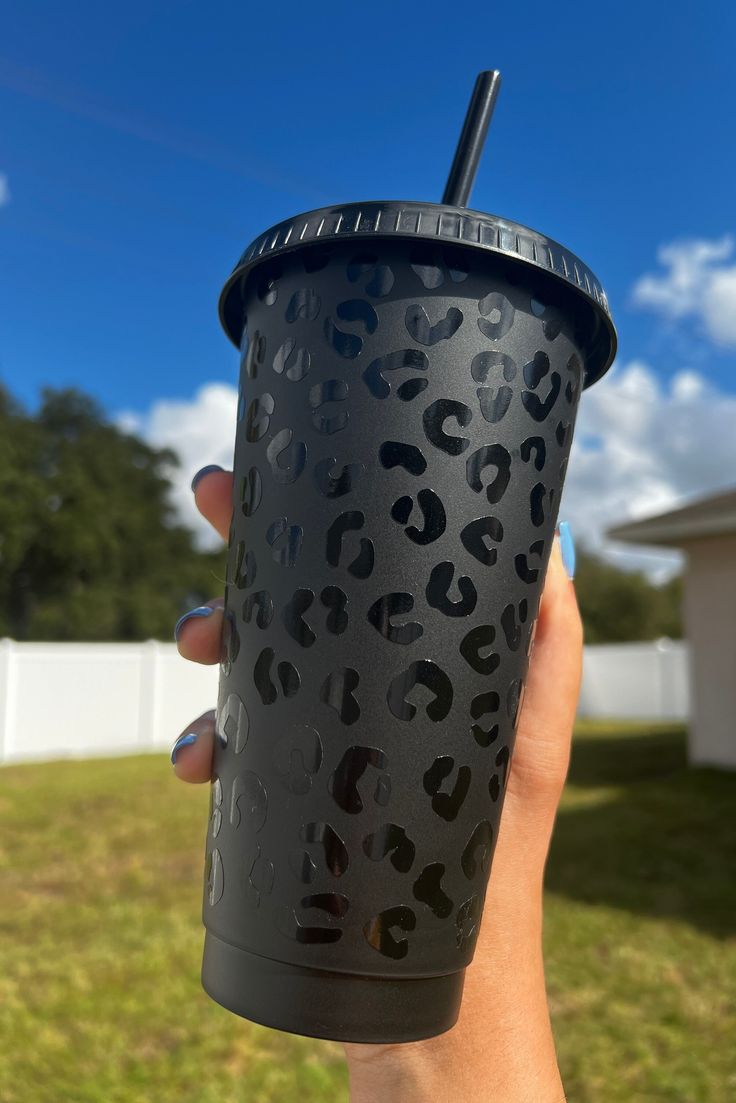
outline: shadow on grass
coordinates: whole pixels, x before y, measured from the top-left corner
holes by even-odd
[[[567,792],[558,818],[547,871],[547,890],[588,904],[605,904],[656,918],[680,919],[720,938],[736,933],[736,774],[707,769],[688,769],[685,760],[685,736],[681,729],[659,730],[636,735],[583,737],[574,746]],[[594,803],[596,786],[611,787],[611,796]]]

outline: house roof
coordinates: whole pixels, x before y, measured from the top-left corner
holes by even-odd
[[[672,511],[616,526],[608,530],[607,535],[613,539],[632,543],[652,545],[677,546],[697,538],[717,536],[736,533],[736,489],[699,499]]]

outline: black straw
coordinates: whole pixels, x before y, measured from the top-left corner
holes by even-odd
[[[500,87],[501,80],[500,71],[494,70],[481,72],[477,77],[442,199],[443,204],[466,208],[468,204],[491,118]]]

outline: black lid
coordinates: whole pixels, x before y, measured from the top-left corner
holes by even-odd
[[[463,208],[426,202],[372,201],[317,209],[283,221],[259,236],[245,250],[224,287],[219,300],[220,319],[227,335],[238,346],[241,338],[243,277],[259,263],[315,242],[354,240],[363,244],[371,240],[397,237],[477,248],[534,266],[562,282],[593,307],[596,323],[592,328],[587,355],[585,386],[589,385],[601,377],[615,359],[617,338],[605,292],[592,271],[571,252],[545,235],[520,224],[492,215]]]

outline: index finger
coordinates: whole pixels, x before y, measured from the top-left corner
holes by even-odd
[[[192,481],[192,488],[198,510],[213,527],[225,542],[228,538],[232,516],[233,473],[211,464],[197,472]]]

